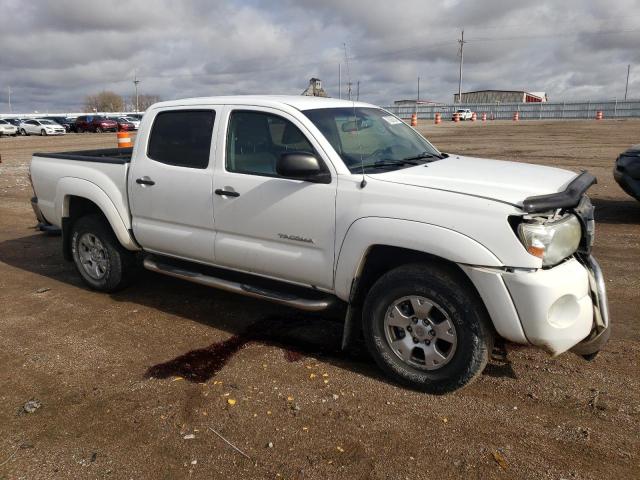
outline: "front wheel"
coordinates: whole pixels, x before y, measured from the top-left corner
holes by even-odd
[[[41,136],[46,136],[47,134],[45,130],[43,128],[40,133]]]
[[[23,136],[28,136],[28,134],[25,129],[23,129],[22,128],[21,133]]]
[[[113,292],[126,286],[132,279],[136,272],[136,255],[122,247],[106,220],[101,215],[93,214],[79,218],[71,227],[71,245],[73,259],[77,269],[83,279],[92,289],[105,292]]]
[[[452,269],[421,264],[413,264],[399,267],[385,274],[373,285],[366,298],[363,311],[363,331],[368,348],[378,365],[394,380],[409,387],[431,393],[443,393],[459,389],[477,378],[487,364],[492,349],[494,336],[486,310],[478,296],[462,275]]]
[[[97,133],[102,133],[102,128],[98,127],[97,127],[95,131]]]

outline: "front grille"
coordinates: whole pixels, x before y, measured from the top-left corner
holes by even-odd
[[[579,250],[582,253],[590,254],[594,241],[595,231],[594,208],[588,196],[583,195],[579,204],[574,210],[581,222],[582,226],[582,237]]]

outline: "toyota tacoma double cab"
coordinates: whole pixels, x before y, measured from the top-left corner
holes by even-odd
[[[35,153],[30,166],[35,214],[43,225],[61,227],[63,252],[90,288],[110,293],[127,285],[139,268],[308,311],[332,310],[344,313],[343,348],[362,338],[379,367],[395,381],[426,392],[441,393],[461,388],[482,373],[497,339],[537,346],[554,356],[569,350],[592,359],[607,340],[610,330],[605,285],[601,271],[591,252],[594,236],[593,207],[585,192],[596,181],[592,175],[547,167],[442,153],[414,129],[389,112],[370,104],[325,98],[281,96],[238,96],[190,99],[156,103],[145,112],[134,148],[60,153]]]

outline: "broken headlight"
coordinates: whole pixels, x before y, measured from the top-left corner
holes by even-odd
[[[574,253],[580,244],[581,236],[581,223],[574,214],[567,214],[559,219],[547,220],[541,217],[523,221],[518,227],[518,236],[529,253],[542,259],[542,266],[553,266]]]

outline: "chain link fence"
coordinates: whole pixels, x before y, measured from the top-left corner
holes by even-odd
[[[468,109],[477,113],[479,121],[483,113],[487,113],[487,119],[512,119],[515,112],[519,113],[520,120],[562,119],[594,119],[598,111],[602,112],[604,119],[621,118],[640,118],[640,100],[632,100],[624,101],[613,100],[607,101],[544,102],[538,103],[498,103],[484,104],[472,103],[428,105],[398,105],[383,107],[403,119],[409,119],[413,113],[417,113],[419,119],[434,119],[436,113],[440,113],[443,120],[451,119],[454,112],[459,109]]]

